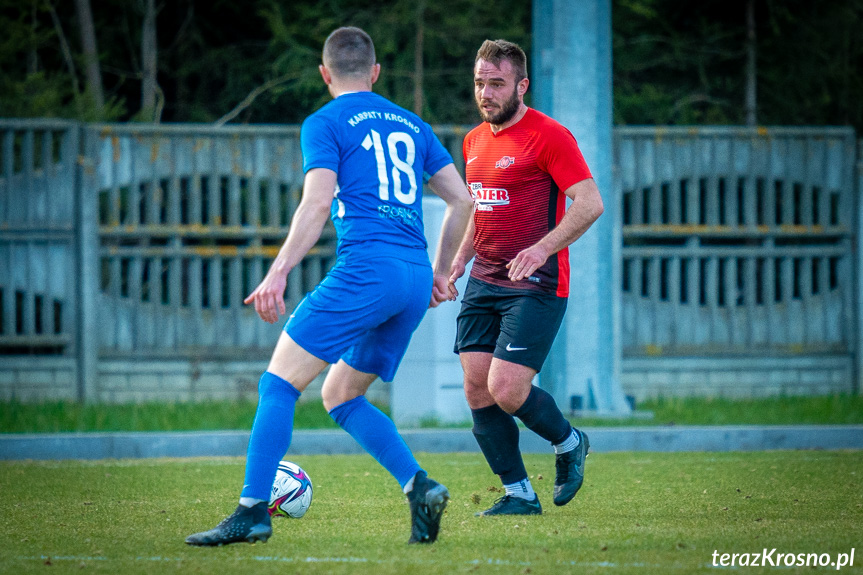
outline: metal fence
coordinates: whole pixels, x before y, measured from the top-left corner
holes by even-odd
[[[615,131],[619,189],[623,218],[622,305],[623,357],[664,355],[669,356],[853,353],[856,342],[855,321],[854,243],[856,226],[854,187],[855,140],[852,129],[619,128]]]
[[[284,238],[301,193],[302,169],[298,127],[247,127],[103,125],[29,121],[0,121],[0,357],[31,357],[34,366],[48,356],[66,359],[76,378],[79,398],[91,397],[99,358],[267,358],[281,326],[262,323],[241,300],[261,281]],[[857,329],[863,297],[859,280],[860,206],[854,179],[863,180],[851,129],[631,128],[615,128],[615,192],[622,216],[622,348],[623,358],[844,355],[858,360],[863,348]],[[322,278],[334,260],[335,236],[328,226],[319,242],[289,280],[287,298],[290,309]],[[466,128],[443,126],[435,129],[461,167],[461,144]]]

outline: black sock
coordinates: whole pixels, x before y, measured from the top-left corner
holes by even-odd
[[[571,426],[562,413],[551,395],[540,388],[532,386],[530,393],[521,407],[514,413],[527,427],[552,444],[558,444],[565,440],[571,432]]]
[[[512,484],[527,478],[526,472],[519,448],[519,430],[514,418],[494,403],[489,407],[471,410],[474,425],[472,431],[492,471],[500,477],[503,484]]]

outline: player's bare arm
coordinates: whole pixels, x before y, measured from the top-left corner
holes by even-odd
[[[602,199],[594,180],[590,178],[574,184],[564,192],[572,201],[559,224],[538,242],[522,251],[507,264],[510,280],[518,281],[530,276],[537,269],[551,256],[574,242],[585,233],[604,211]]]
[[[472,220],[473,202],[463,179],[453,164],[448,164],[430,178],[429,185],[447,204],[433,267],[434,281],[432,297],[429,307],[435,307],[444,301],[456,299],[451,295],[448,285],[452,263],[458,252],[467,227]]]
[[[454,283],[465,273],[467,264],[476,254],[474,247],[475,226],[473,217],[471,217],[467,226],[458,251],[451,265],[448,282],[449,298],[454,301],[459,295]]]
[[[288,235],[264,279],[244,301],[245,304],[254,303],[255,309],[259,316],[268,323],[275,323],[286,311],[284,299],[288,274],[303,258],[319,239],[329,215],[335,189],[337,176],[334,171],[323,168],[316,168],[308,171],[305,177],[302,199],[292,219]]]

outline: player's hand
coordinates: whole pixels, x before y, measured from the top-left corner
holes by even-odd
[[[548,258],[550,254],[543,248],[538,245],[534,245],[518,253],[505,267],[509,270],[508,276],[511,281],[519,281],[532,275]]]
[[[251,294],[244,299],[244,304],[249,304],[253,303],[256,311],[260,318],[268,323],[274,323],[278,320],[280,315],[286,314],[286,309],[284,298],[286,287],[287,275],[270,270],[263,280],[255,289]]]
[[[459,293],[455,286],[456,281],[464,275],[466,268],[466,264],[457,260],[452,264],[448,281],[448,286],[449,298],[451,301],[455,301],[459,294]]]
[[[448,277],[444,274],[434,274],[433,279],[433,286],[431,300],[429,305],[430,309],[436,307],[445,301],[454,301],[454,297],[451,297],[448,282]]]

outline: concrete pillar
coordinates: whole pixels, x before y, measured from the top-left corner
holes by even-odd
[[[856,327],[855,334],[856,346],[855,371],[853,385],[853,392],[859,395],[863,395],[863,138],[857,142],[856,159],[856,192],[854,197],[857,207],[856,236],[857,261],[853,265],[856,269],[856,297],[857,301],[856,312]]]
[[[472,419],[463,391],[463,374],[458,356],[453,352],[456,330],[456,319],[461,306],[460,297],[458,302],[446,302],[434,309],[428,310],[422,322],[413,335],[410,345],[393,381],[390,396],[392,418],[398,426],[414,426],[432,418],[442,423],[468,423]],[[433,261],[446,207],[442,199],[428,194],[423,200],[423,211],[426,237],[429,245],[429,258]],[[464,293],[470,271],[469,267],[465,274],[456,284],[460,294]]]
[[[100,401],[98,385],[98,357],[99,333],[98,326],[99,310],[97,302],[99,291],[99,237],[98,186],[95,175],[96,149],[87,129],[76,127],[68,161],[75,167],[76,243],[76,271],[77,275],[76,290],[76,371],[78,402],[94,403]],[[85,160],[81,166],[76,161],[79,155],[79,141]]]
[[[578,142],[603,197],[605,212],[589,231],[570,248],[571,274],[571,293],[566,318],[540,378],[540,385],[554,395],[562,409],[577,407],[599,413],[624,414],[631,411],[619,384],[620,362],[619,316],[621,224],[619,218],[619,198],[615,197],[613,185],[611,31],[611,0],[533,0],[534,25],[531,81],[532,105],[560,122],[572,132]]]

